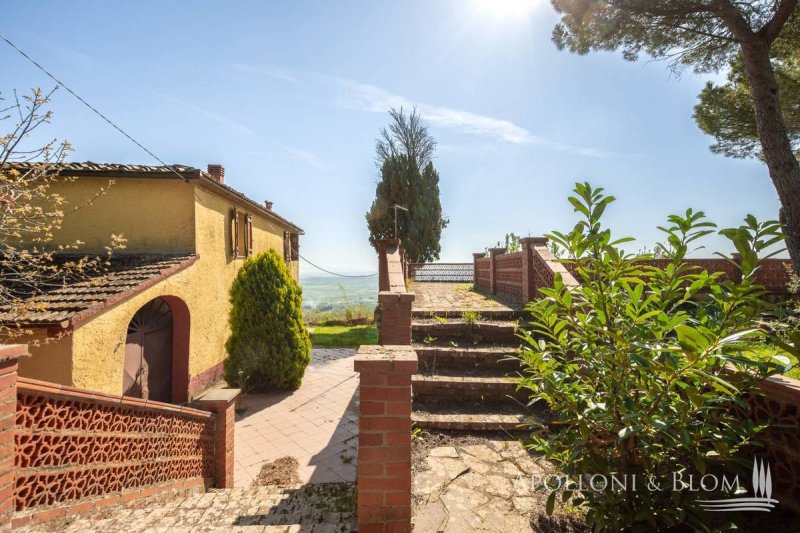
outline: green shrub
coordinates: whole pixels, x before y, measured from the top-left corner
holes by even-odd
[[[532,401],[545,400],[555,415],[551,428],[538,427],[533,436],[535,447],[549,459],[556,461],[570,481],[594,474],[638,479],[638,490],[597,490],[572,483],[560,492],[564,500],[587,511],[587,520],[595,531],[653,531],[687,524],[708,532],[710,518],[695,502],[709,493],[669,489],[675,471],[697,479],[708,472],[733,471],[744,466],[740,451],[746,446],[757,445],[757,435],[763,428],[736,413],[747,408],[745,397],[764,376],[785,370],[787,358],[774,355],[755,360],[746,354],[768,341],[794,354],[798,346],[780,340],[763,320],[770,308],[762,288],[755,283],[759,255],[782,240],[777,222],[759,223],[750,215],[742,227],[720,230],[740,254],[741,282],[729,281],[686,263],[686,256],[714,227],[701,212],[687,211],[684,216],[673,215],[663,229],[667,241],[657,247],[670,262],[660,269],[641,262],[651,257],[628,254],[619,246],[631,239],[613,240],[610,231],[601,224],[601,214],[614,199],[587,184],[577,184],[571,202],[580,218],[572,232],[549,235],[567,254],[566,262],[573,264],[582,283],[577,287],[565,285],[560,274],[556,274],[553,289],[541,289],[545,297],[531,302],[527,308],[533,319],[523,335],[526,341],[521,356],[524,369],[523,386],[530,390]],[[646,490],[650,479],[665,490]],[[552,510],[557,491],[552,491],[546,509]]]
[[[271,250],[245,260],[230,289],[231,311],[229,321],[231,334],[226,343],[228,357],[225,362],[224,373],[226,381],[248,389],[279,388],[296,388],[300,386],[306,366],[310,363],[310,343],[308,331],[303,323],[301,289],[284,262],[275,251]]]

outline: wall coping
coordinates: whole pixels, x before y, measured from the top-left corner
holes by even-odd
[[[233,388],[218,388],[210,391],[204,395],[193,400],[202,404],[205,403],[230,403],[236,400],[236,398],[241,394],[241,389]]]
[[[354,364],[354,371],[359,372],[368,371],[377,372],[379,371],[397,373],[416,373],[418,369],[418,360],[416,352],[411,346],[403,345],[362,345],[359,349],[355,357]]]
[[[118,407],[130,407],[170,413],[176,416],[186,416],[204,418],[210,418],[215,416],[209,412],[189,407],[121,395],[116,395],[84,389],[21,377],[19,377],[17,383],[17,391],[23,393],[65,397],[109,404]]]
[[[30,357],[27,344],[0,344],[0,362],[26,357]]]
[[[415,300],[415,293],[404,292],[384,291],[380,291],[378,294],[379,300],[384,299],[396,299],[400,301],[406,300],[410,302]]]
[[[800,401],[800,380],[782,375],[773,375],[762,380],[758,385],[766,392],[778,392],[795,397]]]
[[[546,245],[550,240],[546,237],[523,237],[519,239],[521,245],[530,243],[536,245]]]

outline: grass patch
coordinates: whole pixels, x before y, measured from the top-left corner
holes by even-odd
[[[367,325],[345,326],[314,326],[311,335],[312,345],[323,347],[351,347],[355,348],[362,345],[372,345],[377,344],[378,338],[377,327],[373,324]]]
[[[309,325],[321,325],[325,326],[332,325],[360,325],[367,324],[373,321],[374,309],[363,305],[349,305],[345,307],[331,310],[320,311],[314,310],[304,310],[304,321]]]

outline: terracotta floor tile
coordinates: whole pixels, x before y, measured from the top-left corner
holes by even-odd
[[[355,467],[342,468],[340,454],[355,454],[355,443],[353,437],[357,432],[357,417],[353,397],[357,390],[358,380],[353,368],[354,349],[313,349],[312,360],[300,389],[291,393],[250,394],[242,401],[247,411],[236,420],[235,445],[235,485],[245,487],[258,472],[262,463],[287,455],[296,457],[301,466],[301,477],[305,482],[312,477],[321,459],[328,458],[319,476],[332,481],[354,481]]]

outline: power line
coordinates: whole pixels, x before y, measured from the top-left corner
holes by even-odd
[[[365,278],[379,275],[376,273],[365,275],[350,275],[340,274],[323,268],[315,264],[303,256],[299,254],[299,250],[293,250],[298,256],[312,266],[322,271],[335,276],[349,278]]]
[[[69,87],[57,78],[2,34],[0,34],[0,37],[20,54],[76,98],[93,112],[156,160],[173,173],[185,181],[186,178],[173,169],[170,165],[168,165],[151,151],[123,130]]]
[[[68,86],[61,81],[2,34],[0,34],[0,38],[49,77],[66,90],[82,103],[106,122],[173,173],[182,179],[186,179],[169,165],[139,142],[123,130],[102,113],[90,104]],[[335,276],[350,278],[364,278],[376,276],[377,273],[366,275],[347,275],[334,272],[320,267],[298,253],[298,256],[312,266],[322,271]]]

